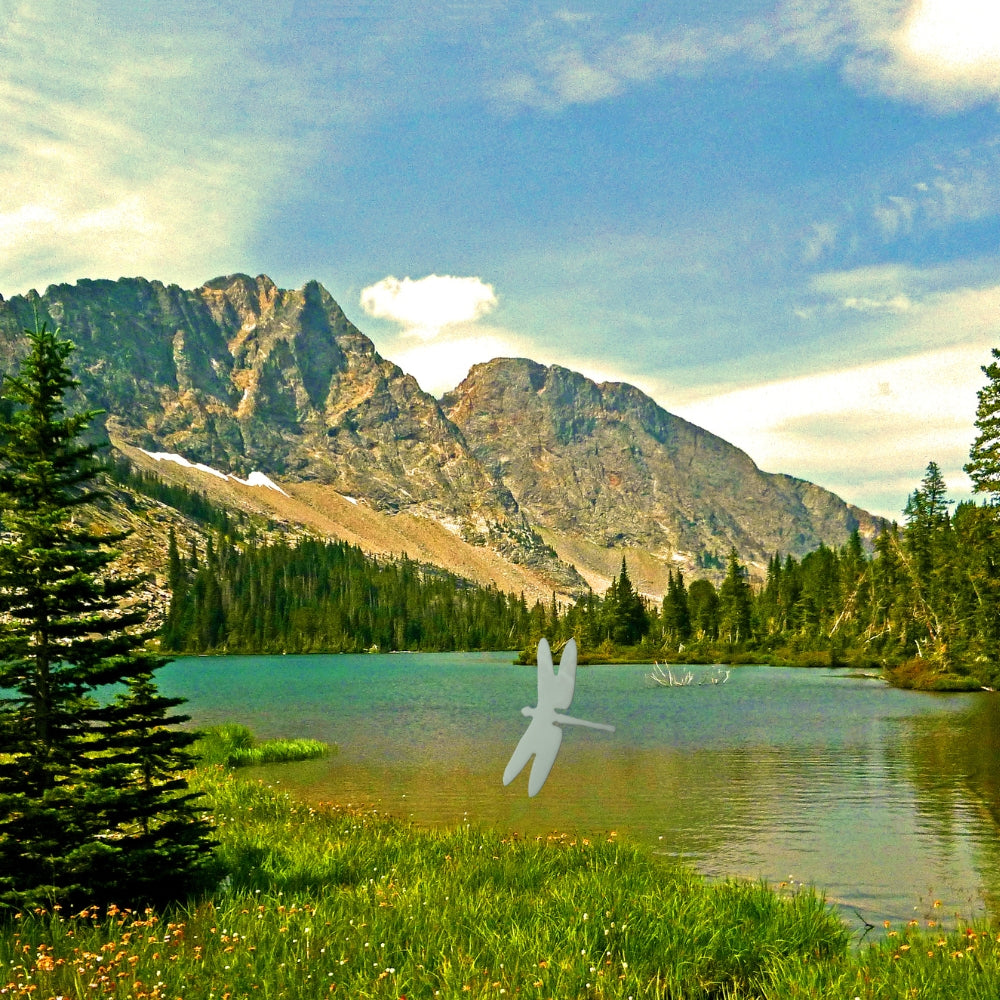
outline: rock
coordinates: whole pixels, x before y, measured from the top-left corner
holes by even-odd
[[[600,548],[646,550],[666,565],[690,571],[735,547],[741,558],[763,568],[775,551],[800,557],[823,543],[840,546],[856,528],[869,541],[879,530],[879,521],[818,486],[792,477],[761,472],[747,454],[718,437],[664,410],[636,387],[620,383],[597,383],[559,366],[546,367],[527,359],[497,359],[474,367],[465,380],[442,400],[447,415],[458,425],[476,456],[508,487],[531,522],[564,538],[572,535]]]
[[[318,482],[389,512],[405,511],[456,526],[463,539],[492,547],[508,559],[540,567],[560,590],[580,588],[583,581],[557,559],[531,527],[508,490],[472,455],[458,430],[411,376],[378,355],[371,341],[354,326],[325,289],[314,281],[297,291],[279,290],[269,278],[238,274],[216,279],[191,292],[140,278],[53,286],[32,301],[17,296],[0,307],[0,356],[11,361],[18,355],[22,329],[38,319],[57,325],[79,346],[72,359],[88,404],[106,409],[109,425],[124,442],[150,451],[165,451],[244,477],[254,469],[288,482]]]

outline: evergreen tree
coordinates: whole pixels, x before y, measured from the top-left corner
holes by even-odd
[[[915,596],[926,615],[934,621],[933,636],[938,653],[944,653],[948,645],[948,636],[952,633],[950,608],[955,596],[954,535],[949,514],[945,483],[936,462],[930,462],[920,486],[909,496],[905,509],[907,523],[903,535],[904,548],[908,556]]]
[[[117,852],[105,859],[112,864],[99,874],[105,897],[114,900],[132,900],[157,904],[177,897],[173,874],[187,875],[187,890],[209,880],[216,872],[205,856],[210,842],[210,825],[198,814],[195,802],[201,793],[190,792],[181,770],[193,766],[193,760],[185,750],[197,738],[195,733],[168,728],[190,720],[188,715],[167,714],[185,701],[160,694],[149,672],[131,676],[124,691],[99,713],[103,724],[94,735],[102,752],[99,768],[92,777],[97,790],[88,797],[92,807],[102,809],[105,829],[115,829]]]
[[[727,569],[727,574],[718,592],[719,636],[732,644],[749,641],[751,637],[752,603],[752,594],[747,578],[746,570],[739,562],[735,547],[730,552]]]
[[[992,348],[993,362],[981,368],[988,379],[987,384],[979,390],[975,424],[979,432],[971,448],[969,461],[965,466],[965,470],[972,480],[974,491],[988,494],[990,504],[996,504],[1000,499],[1000,363],[1000,349]]]
[[[928,464],[926,472],[920,486],[909,496],[904,511],[907,521],[904,537],[905,546],[914,563],[914,569],[922,581],[928,581],[933,571],[942,534],[949,525],[948,503],[945,484],[938,465],[933,461]]]
[[[705,579],[696,579],[688,586],[688,602],[692,633],[696,638],[711,641],[718,636],[718,595],[712,581]]]
[[[107,902],[121,891],[120,873],[136,863],[128,855],[135,819],[132,790],[143,782],[141,771],[120,769],[114,782],[105,781],[115,740],[126,751],[120,719],[92,696],[100,686],[127,683],[148,674],[162,662],[142,651],[147,610],[133,600],[137,579],[116,576],[109,568],[116,554],[109,546],[122,538],[98,535],[77,521],[76,511],[99,497],[91,485],[98,470],[95,447],[82,438],[96,411],[67,414],[63,399],[77,384],[67,364],[72,345],[44,327],[28,333],[30,352],[17,375],[8,377],[3,387],[4,413],[0,418],[0,606],[0,803],[0,901],[10,906]],[[190,804],[175,797],[177,785],[149,789],[148,817],[176,808],[184,823],[194,819]],[[189,866],[167,872],[153,857],[147,859],[149,876],[181,892],[201,870],[194,855]],[[167,753],[165,768],[174,772],[186,762]],[[209,847],[203,840],[194,854],[202,859]]]
[[[668,576],[667,592],[663,599],[662,614],[664,638],[675,644],[686,642],[690,636],[691,626],[687,592],[680,569],[676,574],[671,570]]]
[[[625,645],[631,645],[640,641],[649,631],[650,623],[643,599],[634,589],[627,572],[626,560],[623,556],[620,573],[609,592],[613,594],[614,603],[610,610],[610,637],[613,642]]]

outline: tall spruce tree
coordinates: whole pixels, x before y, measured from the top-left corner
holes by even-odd
[[[994,361],[981,368],[988,380],[985,386],[979,390],[975,424],[979,432],[971,448],[969,461],[965,466],[965,470],[973,482],[974,491],[988,494],[991,504],[1000,503],[1000,362],[1000,349],[992,348]]]
[[[745,567],[740,564],[736,550],[731,548],[728,560],[727,574],[718,592],[719,603],[718,608],[720,637],[732,644],[749,641],[751,637],[752,607],[752,594]]]
[[[178,772],[188,764],[182,752],[188,736],[163,729],[173,699],[158,700],[148,677],[164,661],[144,651],[147,610],[136,593],[138,580],[113,573],[117,537],[99,534],[85,525],[80,508],[95,501],[96,447],[82,438],[96,411],[68,414],[64,397],[77,385],[67,362],[74,345],[44,327],[27,333],[30,350],[19,371],[3,381],[0,434],[0,903],[11,906],[151,901],[192,888],[205,871],[210,844]],[[150,828],[167,828],[190,848],[161,856],[149,851]],[[98,687],[128,684],[128,692],[109,705],[95,699]]]

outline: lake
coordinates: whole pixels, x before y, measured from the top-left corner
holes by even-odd
[[[527,796],[527,769],[507,788],[500,775],[528,723],[519,710],[536,702],[536,670],[511,665],[512,654],[406,654],[374,656],[244,656],[178,659],[157,674],[163,693],[186,696],[193,726],[240,720],[262,737],[311,737],[338,744],[340,752],[322,760],[254,769],[301,797],[364,804],[426,824],[492,824],[531,835],[553,832],[615,833],[687,860],[709,876],[743,876],[814,884],[840,905],[852,926],[863,927],[854,910],[871,922],[1000,913],[1000,699],[990,694],[932,695],[901,691],[835,670],[743,666],[732,670],[727,684],[663,688],[649,682],[649,666],[580,666],[570,715],[616,726],[614,734],[568,725],[550,778],[535,799]],[[703,681],[715,668],[687,667]]]

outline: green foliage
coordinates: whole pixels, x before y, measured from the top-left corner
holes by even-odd
[[[752,597],[746,569],[739,563],[737,551],[733,548],[730,552],[726,577],[719,590],[719,602],[718,609],[720,638],[732,645],[747,641],[751,635],[751,611]]]
[[[976,418],[976,425],[979,432],[970,450],[970,457],[965,469],[973,483],[974,491],[988,494],[990,502],[995,504],[1000,498],[1000,362],[1000,349],[992,348],[994,361],[981,368],[988,379],[987,384],[979,391]]]
[[[635,591],[628,574],[625,558],[623,557],[619,576],[613,582],[603,599],[603,615],[605,635],[611,642],[620,645],[635,645],[649,632],[650,623],[645,600]]]
[[[294,544],[257,545],[251,538],[238,548],[230,539],[222,538],[185,562],[173,542],[167,556],[172,598],[161,641],[163,648],[185,653],[218,652],[362,652],[370,649],[389,650],[515,649],[527,643],[533,633],[544,634],[551,617],[540,603],[530,612],[523,598],[504,594],[494,587],[478,587],[454,575],[404,560],[379,562],[348,543],[306,539]]]
[[[240,767],[271,763],[283,763],[317,758],[330,753],[330,747],[321,741],[301,738],[289,739],[276,739],[258,742],[248,727],[238,723],[226,723],[200,731],[192,749],[193,756],[203,765],[220,765],[226,767]]]
[[[112,568],[118,537],[94,534],[82,521],[80,510],[99,496],[91,486],[98,469],[94,446],[81,441],[95,411],[67,415],[63,397],[76,386],[67,361],[73,345],[43,327],[27,334],[31,350],[19,373],[5,378],[0,426],[0,734],[0,902],[9,906],[125,900],[150,901],[197,884],[209,846],[180,772],[190,763],[182,750],[190,738],[164,728],[184,717],[167,717],[179,701],[159,697],[149,675],[164,661],[144,651],[147,609],[135,599],[136,579],[117,575]],[[93,697],[99,687],[118,684],[126,689],[110,703],[101,704]]]
[[[107,480],[129,488],[171,507],[190,518],[223,535],[239,536],[238,522],[245,520],[244,516],[232,517],[226,510],[211,503],[205,494],[183,486],[165,482],[153,473],[137,470],[127,459],[120,457],[105,457],[100,467]]]

